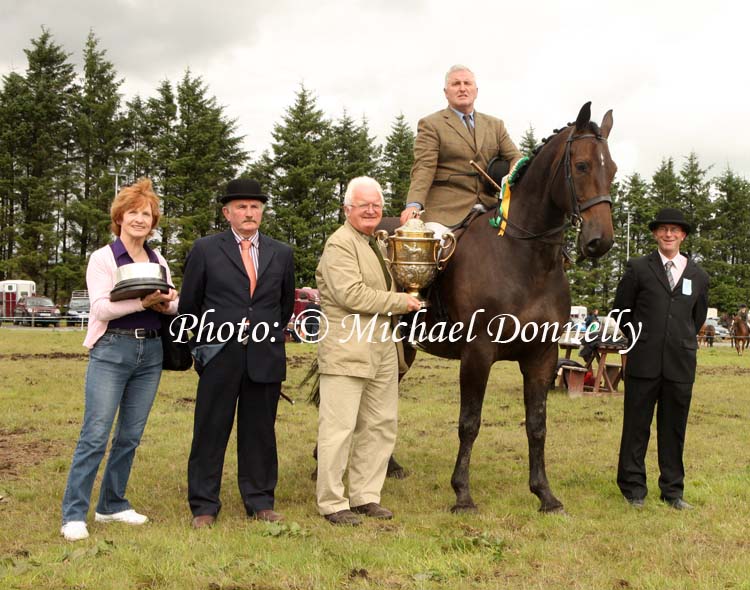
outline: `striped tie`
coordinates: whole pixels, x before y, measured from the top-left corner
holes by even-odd
[[[672,273],[672,269],[675,265],[672,260],[666,262],[664,266],[667,276],[669,286],[670,290],[673,290],[675,286],[675,282]]]

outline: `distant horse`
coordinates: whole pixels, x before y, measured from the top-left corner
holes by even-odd
[[[738,355],[742,355],[748,344],[748,337],[750,333],[746,320],[737,314],[732,320],[730,331],[731,336],[738,354]]]
[[[710,324],[704,323],[699,332],[698,338],[698,342],[700,346],[713,347],[714,342],[715,338],[715,327]]]
[[[610,189],[617,168],[609,153],[607,140],[613,124],[612,110],[606,113],[600,126],[590,120],[590,102],[580,109],[576,122],[554,133],[530,162],[524,174],[513,188],[505,235],[501,237],[490,223],[494,210],[479,216],[467,228],[447,268],[438,276],[433,289],[436,304],[428,308],[424,321],[428,332],[447,319],[454,328],[459,321],[466,327],[473,321],[473,333],[454,341],[420,341],[419,346],[429,353],[444,358],[460,359],[460,384],[459,449],[451,481],[456,497],[453,512],[477,510],[470,492],[469,476],[472,448],[480,427],[483,401],[491,367],[498,360],[516,360],[523,375],[526,432],[529,446],[529,489],[540,499],[542,512],[562,511],[564,505],[552,494],[545,470],[546,406],[547,393],[554,380],[558,351],[556,339],[531,334],[534,328],[529,328],[525,338],[513,338],[514,322],[506,321],[501,331],[498,316],[510,313],[523,326],[567,322],[570,308],[569,286],[563,267],[563,239],[568,216],[579,230],[577,247],[580,256],[595,258],[604,255],[613,244]],[[412,363],[417,351],[407,346],[407,362]]]

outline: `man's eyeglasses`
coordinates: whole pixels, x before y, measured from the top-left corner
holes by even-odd
[[[384,207],[380,204],[368,203],[369,204],[350,205],[348,206],[359,211],[368,211],[371,207],[373,211],[378,212]]]

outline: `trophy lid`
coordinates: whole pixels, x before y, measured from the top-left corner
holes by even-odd
[[[410,218],[405,224],[395,230],[396,237],[405,238],[432,238],[434,235],[434,231],[426,227],[424,222],[418,218]]]

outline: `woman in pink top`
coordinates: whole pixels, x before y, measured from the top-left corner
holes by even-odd
[[[177,293],[172,288],[166,295],[157,290],[141,298],[112,302],[109,294],[114,286],[117,268],[125,264],[140,262],[156,262],[166,268],[167,280],[171,283],[171,276],[164,258],[146,244],[160,218],[159,201],[148,178],[120,190],[111,207],[112,230],[117,237],[113,243],[94,252],[90,257],[87,269],[87,285],[91,302],[89,325],[84,345],[91,350],[85,380],[85,407],[83,423],[71,465],[63,501],[63,523],[61,534],[70,541],[88,538],[86,521],[94,480],[105,452],[116,414],[118,419],[103,479],[95,516],[96,522],[123,522],[129,524],[143,524],[148,518],[135,511],[124,496],[135,452],[141,438],[159,383],[162,368],[162,349],[160,337],[160,313],[175,315],[177,308]]]

